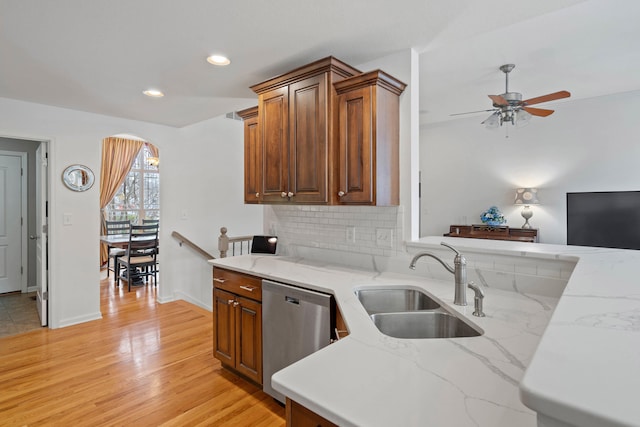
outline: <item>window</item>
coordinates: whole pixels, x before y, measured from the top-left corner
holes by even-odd
[[[150,164],[149,159],[153,156],[146,143],[135,159],[131,169],[121,187],[106,208],[107,220],[128,220],[135,224],[141,224],[143,219],[159,219],[159,173],[158,166]]]

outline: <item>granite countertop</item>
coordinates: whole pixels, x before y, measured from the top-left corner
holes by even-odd
[[[640,252],[632,250],[541,244],[536,244],[428,237],[407,245],[418,248],[435,247],[442,239],[465,251],[476,249],[485,253],[566,260],[576,260],[576,264],[548,325],[520,384],[521,399],[529,407],[537,411],[544,424],[550,426],[616,427],[627,426],[640,426],[640,407],[637,396],[640,388],[640,284],[637,279],[640,262]]]
[[[485,318],[473,317],[473,291],[468,291],[469,307],[453,306],[454,280],[442,281],[401,274],[360,271],[303,259],[283,257],[248,255],[209,261],[213,265],[333,294],[350,332],[348,336],[280,371],[273,376],[274,388],[340,426],[421,426],[425,425],[470,426],[536,426],[536,414],[520,402],[518,388],[557,302],[557,298],[491,289],[485,299]],[[397,339],[384,335],[376,328],[354,293],[357,288],[392,286],[412,287],[424,290],[484,331],[481,337],[446,339]]]

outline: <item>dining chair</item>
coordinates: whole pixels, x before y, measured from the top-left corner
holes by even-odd
[[[120,248],[107,245],[108,252],[107,275],[107,279],[109,276],[109,270],[114,271],[114,277],[117,277],[119,273],[119,266],[118,262],[119,258],[125,254],[125,249]],[[125,235],[129,234],[130,226],[130,221],[105,221],[106,227],[106,235]],[[113,259],[113,267],[111,267],[111,259]]]
[[[145,278],[153,276],[154,285],[157,285],[157,270],[158,228],[157,224],[150,224],[148,225],[131,225],[129,235],[128,245],[125,254],[120,258],[119,262],[123,268],[123,272],[118,277],[117,284],[119,287],[121,278],[128,281],[128,290],[129,292],[133,281],[141,281]]]

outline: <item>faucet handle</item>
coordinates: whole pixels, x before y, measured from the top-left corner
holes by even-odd
[[[454,251],[458,256],[462,254],[457,250],[457,249],[450,245],[444,242],[441,242],[441,246],[442,245]]]

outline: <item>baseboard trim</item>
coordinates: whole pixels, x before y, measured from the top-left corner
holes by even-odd
[[[187,294],[179,291],[175,291],[174,294],[175,298],[183,300],[199,307],[207,310],[210,312],[214,311],[213,310],[213,305],[211,304],[212,305],[205,304],[198,300],[194,298],[193,298]]]
[[[62,319],[58,324],[58,327],[61,328],[70,326],[90,321],[102,319],[102,314],[99,312],[95,313],[66,319]]]

